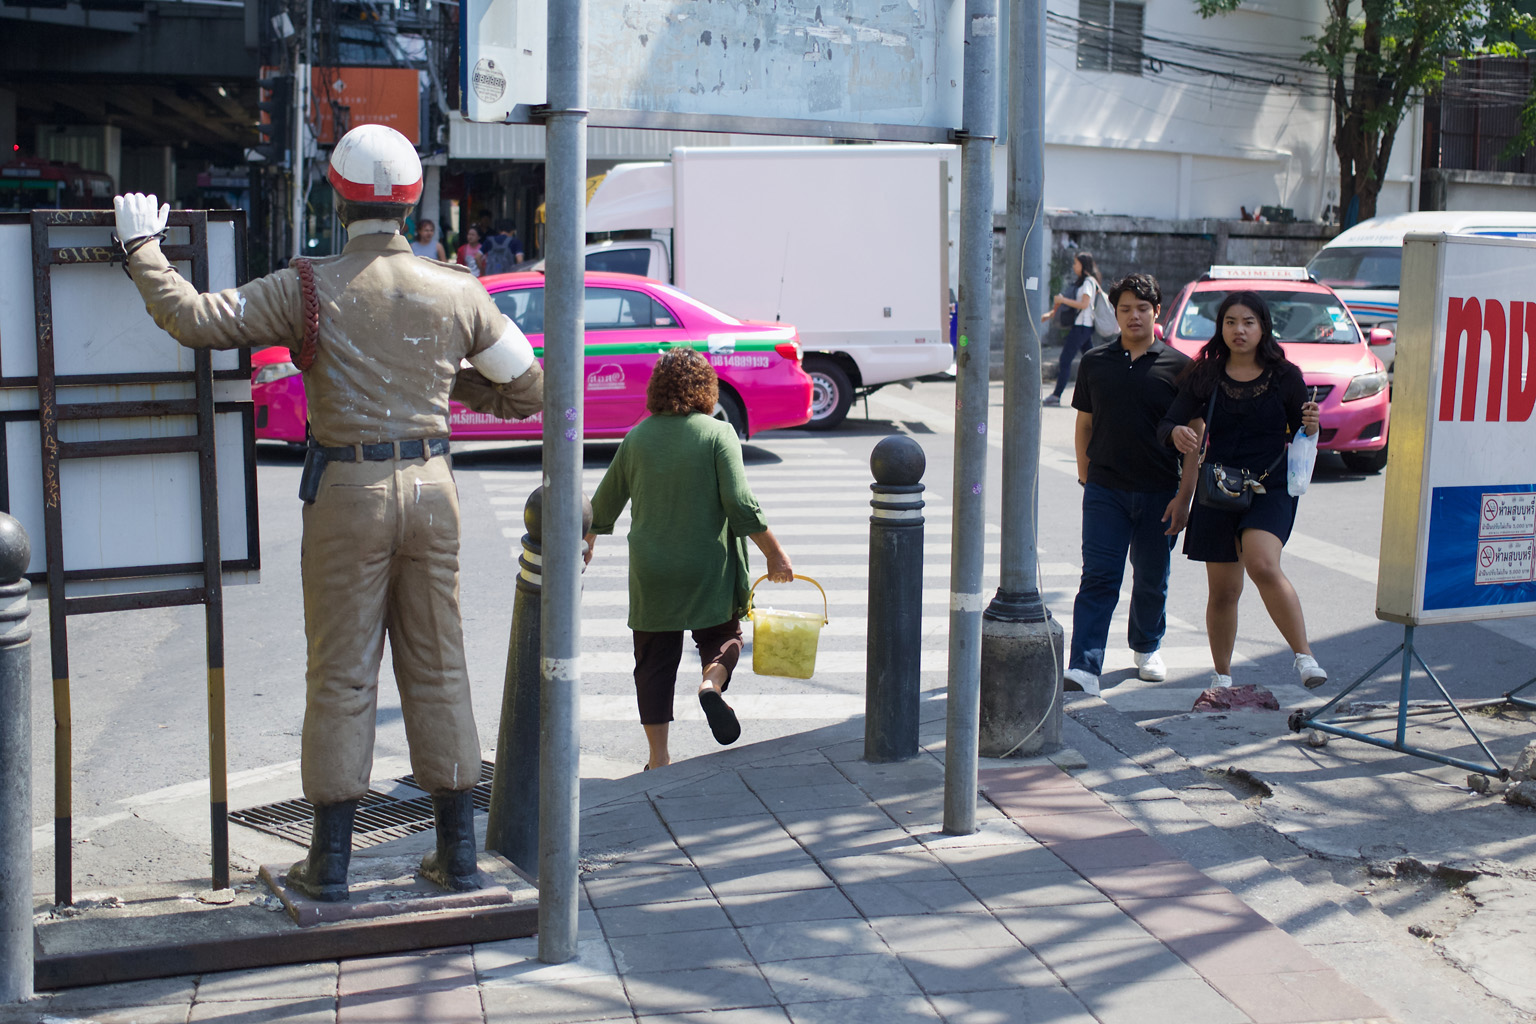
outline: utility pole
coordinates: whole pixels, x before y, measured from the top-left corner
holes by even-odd
[[[1038,317],[1044,306],[1043,257],[1043,87],[1045,13],[1043,0],[1010,0],[1007,220],[1005,275],[1005,345],[1002,522],[1000,586],[983,617],[980,752],[991,757],[1028,756],[1060,747],[1062,629],[1049,615],[1039,594],[1037,566],[1038,473],[1041,432],[1041,352]]]
[[[305,250],[305,220],[307,189],[306,147],[313,38],[314,0],[306,0],[306,11],[303,32],[302,59],[298,59],[300,51],[296,46],[294,93],[293,144],[292,163],[293,183],[290,212],[292,236],[290,257],[302,256]]]
[[[954,835],[975,832],[981,651],[982,575],[984,564],[985,488],[991,332],[991,288],[993,253],[993,157],[996,114],[997,0],[966,0],[963,67],[961,243],[956,393],[947,720],[945,762],[944,830]]]
[[[579,799],[579,721],[580,581],[584,535],[581,477],[583,453],[584,253],[587,93],[587,0],[563,0],[549,4],[546,131],[546,322],[543,435],[541,695],[539,785],[538,958],[547,963],[564,963],[577,955]]]

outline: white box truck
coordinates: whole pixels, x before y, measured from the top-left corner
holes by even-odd
[[[950,329],[948,161],[955,147],[908,145],[830,145],[826,146],[674,148],[670,162],[618,164],[590,188],[585,227],[592,242],[586,249],[586,269],[641,274],[671,283],[700,300],[741,319],[783,321],[798,328],[806,370],[815,383],[811,429],[831,429],[843,421],[854,398],[891,384],[946,372],[953,364]]]

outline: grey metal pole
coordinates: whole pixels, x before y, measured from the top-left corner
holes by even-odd
[[[512,615],[501,716],[486,833],[486,848],[501,854],[529,875],[537,876],[539,840],[539,729],[541,690],[540,640],[542,628],[542,488],[536,488],[526,500],[524,513],[525,527]]]
[[[581,478],[583,448],[584,266],[586,139],[586,0],[563,0],[549,4],[546,136],[546,315],[543,465],[545,483],[543,503],[542,682],[540,735],[539,958],[546,963],[565,963],[577,955],[579,815],[579,721],[580,579],[583,536]]]
[[[921,477],[926,467],[926,455],[919,444],[907,436],[892,436],[877,444],[869,458],[874,479],[870,524],[866,675],[865,760],[873,762],[899,761],[915,757],[919,751],[924,521]]]
[[[1038,315],[1044,308],[1046,284],[1040,276],[1043,266],[1043,76],[1045,44],[1044,0],[1010,0],[1008,113],[1007,256],[1005,263],[1005,354],[1000,587],[984,615],[982,644],[980,753],[990,757],[1027,756],[1060,748],[1061,718],[1062,628],[1050,616],[1039,594],[1037,567],[1038,476],[1040,439],[1041,352]]]
[[[32,778],[30,628],[28,618],[29,583],[21,578],[30,560],[30,541],[18,520],[0,512],[0,1004],[20,1002],[32,998],[34,974],[32,851]]]
[[[975,832],[981,647],[982,577],[984,562],[985,488],[991,332],[991,285],[993,254],[993,158],[996,103],[995,73],[998,18],[996,0],[966,0],[962,150],[962,201],[952,541],[945,783],[944,830],[955,835]]]

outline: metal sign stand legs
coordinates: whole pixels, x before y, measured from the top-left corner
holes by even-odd
[[[1311,712],[1296,711],[1291,714],[1288,724],[1293,732],[1310,729],[1367,743],[1473,772],[1507,778],[1509,770],[1501,765],[1414,646],[1415,626],[1404,626],[1404,640],[1396,648],[1321,707]],[[1408,745],[1406,733],[1410,714],[1409,687],[1414,661],[1423,670],[1488,760],[1486,765]],[[1321,717],[1401,652],[1401,662],[1395,738],[1390,741],[1345,727],[1341,722],[1361,720],[1356,718],[1327,722],[1321,721]],[[1511,692],[1505,700],[1535,709],[1536,703],[1515,700]]]
[[[229,887],[222,583],[214,416],[217,411],[210,351],[197,351],[191,374],[67,376],[56,373],[51,275],[57,267],[114,262],[118,255],[108,246],[51,247],[50,227],[111,227],[113,214],[95,211],[35,211],[31,217],[37,333],[37,386],[42,457],[44,518],[55,719],[55,901],[72,904],[72,724],[67,619],[71,615],[196,604],[205,606],[210,789],[211,879],[214,890]],[[65,460],[153,454],[190,453],[197,456],[201,499],[202,561],[185,565],[114,570],[65,570],[62,464]],[[195,434],[115,440],[71,441],[61,439],[60,421],[102,420],[193,415],[197,425]],[[173,380],[191,381],[196,398],[100,402],[58,402],[61,386],[154,383]],[[67,597],[67,584],[103,578],[201,573],[201,586],[104,596]],[[170,226],[189,230],[190,244],[162,246],[169,260],[190,262],[193,285],[203,292],[210,287],[206,212],[179,211],[171,215]]]

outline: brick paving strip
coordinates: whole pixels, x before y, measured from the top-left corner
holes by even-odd
[[[648,773],[645,789],[591,808],[583,817],[584,890],[579,957],[563,966],[539,963],[535,938],[386,957],[69,991],[26,1009],[0,1009],[0,1022],[296,1024],[564,1024],[608,1020],[708,1024],[885,1024],[939,1020],[960,1024],[1388,1024],[1388,1014],[1279,928],[1121,816],[1066,772],[1049,763],[985,769],[978,834],[956,837],[941,833],[943,766],[933,756],[882,766],[857,760],[863,744],[848,742],[752,761],[750,747]]]

